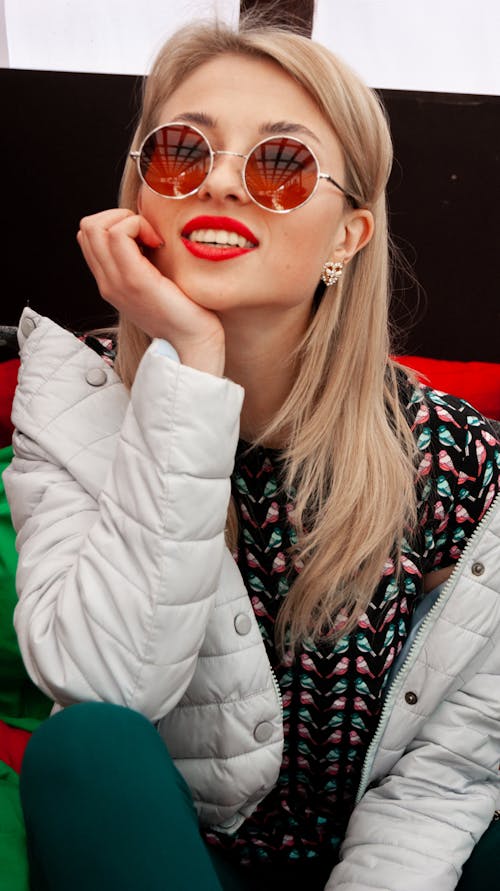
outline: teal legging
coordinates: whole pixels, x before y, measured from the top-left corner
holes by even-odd
[[[230,863],[226,857],[204,845],[189,789],[169,757],[167,749],[153,726],[140,714],[115,705],[95,703],[71,706],[42,725],[34,734],[25,753],[20,787],[29,848],[31,887],[34,891],[215,891],[294,891],[305,887],[310,891],[322,891],[332,865],[310,863],[285,869],[267,869],[257,874]],[[498,878],[499,823],[483,838],[466,867],[459,891],[492,891]],[[483,843],[488,851],[487,865],[479,850]]]

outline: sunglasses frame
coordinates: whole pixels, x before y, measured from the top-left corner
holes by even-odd
[[[286,214],[305,206],[316,194],[320,180],[324,179],[336,187],[345,197],[354,209],[360,207],[360,203],[357,198],[346,190],[330,175],[321,171],[319,163],[313,150],[303,141],[287,134],[269,136],[256,143],[247,154],[223,150],[214,150],[205,134],[198,128],[191,124],[181,121],[173,121],[160,125],[149,132],[142,141],[138,150],[128,152],[129,156],[136,164],[140,179],[149,190],[160,197],[169,200],[182,200],[197,193],[210,175],[213,169],[216,155],[227,155],[242,158],[244,162],[241,171],[242,184],[246,194],[253,203],[260,208],[273,213]],[[272,208],[262,204],[250,193],[246,183],[246,170],[248,162],[253,153],[262,145],[279,138],[283,138],[295,143],[306,149],[310,153],[316,168],[316,182],[313,189],[304,201],[294,207],[282,209]],[[191,130],[201,137],[207,147],[210,161],[208,170],[199,186],[183,195],[166,195],[156,190],[148,184],[142,172],[141,165],[141,158],[144,147],[148,141],[156,132],[170,127],[184,127]]]

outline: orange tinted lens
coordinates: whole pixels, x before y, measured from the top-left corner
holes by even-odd
[[[245,182],[250,195],[263,207],[277,211],[291,210],[298,207],[308,199],[314,190],[318,179],[318,169],[316,161],[308,148],[298,140],[285,137],[267,139],[259,144],[248,158],[245,170]]]
[[[210,151],[207,143],[203,136],[191,127],[184,125],[166,125],[153,132],[144,143],[140,157],[140,165],[143,178],[150,188],[163,196],[172,197],[183,197],[195,191],[200,187],[210,169]]]

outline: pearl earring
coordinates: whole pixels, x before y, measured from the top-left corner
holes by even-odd
[[[324,263],[322,270],[321,279],[327,287],[329,287],[337,283],[343,272],[344,264],[342,261],[338,262],[329,261]]]

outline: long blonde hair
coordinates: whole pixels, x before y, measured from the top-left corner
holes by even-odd
[[[302,567],[281,608],[276,632],[281,648],[293,647],[304,637],[318,638],[333,631],[340,614],[343,618],[342,634],[350,631],[366,609],[381,578],[384,562],[391,556],[399,567],[400,542],[416,524],[415,466],[416,446],[398,398],[397,374],[389,357],[388,308],[390,290],[389,257],[385,188],[392,164],[392,146],[385,115],[377,97],[350,69],[325,48],[307,38],[275,27],[262,26],[250,21],[235,32],[222,24],[190,26],[179,31],[162,49],[145,84],[142,116],[132,144],[135,149],[155,125],[164,102],[192,71],[219,54],[230,53],[272,60],[307,90],[333,128],[345,154],[346,186],[374,215],[374,238],[352,259],[337,287],[325,290],[298,352],[298,373],[292,391],[261,439],[287,430],[285,488],[296,491],[293,514],[299,540],[292,558]],[[140,359],[149,342],[148,337],[125,319],[120,320],[117,368],[126,385],[131,386]],[[140,181],[134,164],[129,164],[122,180],[121,204],[135,211]],[[229,513],[229,533],[234,530],[234,510]]]

